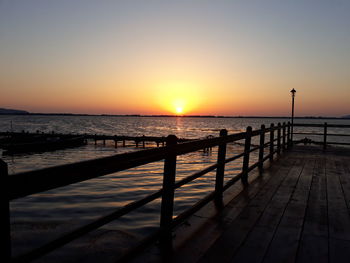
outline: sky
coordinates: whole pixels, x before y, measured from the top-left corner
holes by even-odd
[[[291,89],[296,89],[295,116],[342,116],[350,113],[350,0],[344,0],[256,0],[174,1],[138,0],[113,1],[65,0],[0,0],[0,108],[10,108],[26,110],[30,112],[108,114],[173,114],[245,116],[289,116],[291,111]]]

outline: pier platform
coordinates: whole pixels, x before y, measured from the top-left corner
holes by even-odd
[[[232,189],[231,193],[235,197],[226,203],[224,208],[215,210],[214,205],[210,204],[195,214],[190,218],[174,232],[172,248],[165,252],[160,249],[159,243],[147,248],[130,262],[245,262],[272,262],[276,263],[289,262],[349,262],[350,256],[350,148],[328,148],[324,151],[318,147],[306,146],[295,146],[292,150],[287,152],[266,169],[262,175],[257,175],[243,191]]]

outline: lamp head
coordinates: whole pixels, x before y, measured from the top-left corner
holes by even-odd
[[[294,97],[295,97],[296,90],[294,88],[290,91],[293,98]]]

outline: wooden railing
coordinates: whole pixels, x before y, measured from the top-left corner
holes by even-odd
[[[299,139],[299,142],[310,143],[319,144],[323,145],[323,148],[326,149],[328,144],[329,145],[350,145],[350,141],[348,142],[341,142],[329,141],[328,137],[330,136],[335,137],[349,137],[350,139],[350,134],[330,133],[328,132],[328,128],[341,128],[343,129],[350,128],[350,125],[332,124],[327,124],[327,122],[323,123],[325,124],[295,124],[294,122],[294,127],[318,128],[321,128],[323,132],[293,132],[293,134],[297,135],[314,136],[318,136],[322,137],[322,141],[314,141],[305,137],[304,139],[300,140]]]
[[[214,200],[216,205],[222,205],[223,199],[223,192],[240,179],[244,186],[248,184],[248,174],[257,167],[262,172],[264,161],[273,161],[275,156],[285,151],[290,143],[291,123],[276,125],[272,124],[267,128],[262,124],[261,129],[253,131],[251,127],[247,127],[246,132],[228,135],[226,130],[221,130],[219,137],[188,142],[178,143],[178,138],[173,135],[168,135],[165,147],[157,148],[107,157],[49,168],[16,174],[8,176],[7,164],[0,159],[0,178],[1,182],[0,213],[1,240],[0,253],[1,260],[7,262],[28,262],[40,257],[60,247],[77,238],[114,220],[156,199],[161,197],[160,225],[159,229],[151,238],[160,238],[160,244],[166,244],[170,242],[172,229],[190,215],[194,213],[210,201]],[[40,247],[19,256],[11,257],[11,231],[9,202],[19,198],[109,174],[128,169],[164,159],[163,184],[161,189],[139,200],[132,202],[121,208],[90,223],[60,237]],[[211,193],[184,212],[173,218],[174,196],[174,190],[216,169],[215,189]],[[216,163],[175,183],[177,156],[217,146],[218,146],[218,154]],[[225,164],[243,157],[242,171],[224,184]],[[232,157],[227,158],[227,144],[235,142],[244,139],[244,151]],[[250,165],[250,156],[253,151],[258,151],[258,158],[254,164]],[[259,144],[255,146],[251,144],[252,138],[259,136]],[[269,149],[265,155],[265,148]]]

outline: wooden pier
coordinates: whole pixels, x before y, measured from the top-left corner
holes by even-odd
[[[120,143],[122,147],[132,146],[133,147],[140,147],[145,148],[148,143],[148,145],[152,144],[158,147],[165,146],[166,141],[166,137],[162,136],[130,136],[112,135],[90,134],[67,134],[51,132],[52,133],[44,133],[40,132],[32,133],[22,131],[24,132],[0,132],[0,145],[24,140],[29,142],[32,140],[37,139],[38,135],[41,138],[54,138],[52,137],[68,138],[76,136],[82,137],[87,140],[93,141],[95,145],[102,142],[105,146],[107,141],[113,141],[116,149]],[[178,141],[180,142],[184,142],[196,139],[191,139],[179,138]]]
[[[130,262],[235,262],[239,263],[256,262],[295,262],[300,263],[309,262],[349,262],[350,256],[350,149],[343,149],[331,148],[326,151],[312,146],[296,146],[277,161],[261,175],[257,175],[249,187],[243,188],[240,193],[234,192],[235,197],[226,203],[224,208],[218,212],[214,209],[214,205],[202,209],[196,213],[174,232],[173,247],[168,259],[157,246],[149,247],[135,259]]]
[[[6,163],[0,160],[0,205],[1,215],[0,220],[1,236],[0,257],[3,262],[29,262],[40,258],[82,236],[151,202],[157,198],[161,198],[160,228],[123,256],[100,258],[101,263],[108,258],[114,262],[276,262],[349,262],[350,254],[350,152],[348,147],[339,152],[332,149],[331,145],[340,143],[327,141],[327,124],[313,125],[304,124],[303,127],[324,128],[323,140],[319,142],[310,140],[306,138],[300,141],[291,141],[291,123],[268,126],[262,125],[258,131],[247,126],[246,132],[228,135],[226,130],[221,130],[219,137],[210,138],[180,143],[176,136],[170,134],[166,139],[166,146],[38,170],[8,176]],[[141,199],[128,204],[112,212],[21,255],[13,257],[11,248],[10,202],[16,199],[135,167],[164,159],[163,184],[161,189]],[[213,191],[189,208],[174,218],[173,212],[175,190],[197,179],[211,171],[217,171]],[[176,170],[177,156],[208,148],[218,147],[217,162],[176,182]],[[242,158],[242,169],[236,176],[227,181],[224,180],[226,163]],[[244,151],[234,155],[228,151],[227,144],[244,141]],[[297,146],[298,142],[322,144],[323,147]],[[257,151],[258,160],[252,160],[250,154]],[[258,137],[259,146],[251,143],[253,137]],[[350,125],[333,125],[333,127],[350,128]],[[94,262],[89,257],[83,262]],[[345,141],[344,146],[350,145]]]

